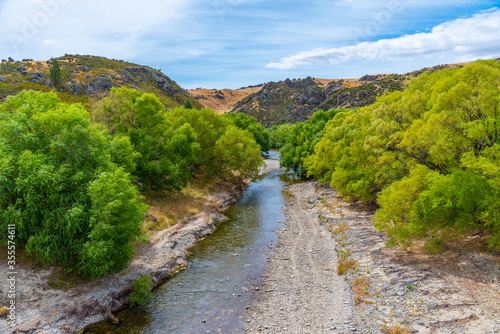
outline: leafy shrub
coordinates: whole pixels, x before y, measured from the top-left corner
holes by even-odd
[[[140,306],[145,304],[152,296],[151,288],[152,286],[152,279],[149,275],[145,275],[134,282],[133,286],[133,290],[130,296],[130,303],[132,307],[136,305]]]

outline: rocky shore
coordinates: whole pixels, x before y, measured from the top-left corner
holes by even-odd
[[[299,185],[292,185],[289,189],[296,202],[292,208],[287,209],[287,229],[280,234],[281,239],[264,280],[264,291],[256,300],[255,308],[249,312],[252,317],[248,329],[248,333],[304,333],[308,332],[315,333],[370,333],[477,334],[487,334],[500,333],[500,254],[489,252],[478,236],[447,242],[442,252],[433,255],[423,252],[421,243],[416,243],[411,250],[404,251],[397,248],[387,248],[385,235],[374,228],[372,220],[375,209],[363,203],[352,203],[344,201],[334,189],[311,182]],[[289,232],[298,229],[295,225],[300,221],[305,231],[318,229],[302,217],[297,217],[297,208],[302,206],[305,211],[316,214],[316,219],[323,229],[328,229],[333,242],[325,242],[326,235],[316,232],[313,242],[294,249],[295,257],[301,256],[306,265],[300,273],[280,274],[298,265],[289,261],[294,255],[284,257],[281,252],[297,242],[300,237]],[[307,313],[309,307],[321,313],[324,308],[328,309],[328,303],[318,303],[318,299],[327,301],[336,297],[337,307],[342,306],[340,311],[333,307],[329,315],[318,318],[297,316],[292,319],[293,326],[287,323],[288,312],[283,312],[283,305],[291,304]],[[328,259],[320,276],[329,275],[329,280],[324,283],[309,271],[308,262]],[[273,297],[265,297],[272,291],[286,291],[287,297],[273,301]],[[338,282],[337,272],[348,287],[348,294],[333,290],[346,288]],[[268,315],[260,314],[259,310],[277,314],[276,322],[270,321]],[[304,292],[319,282],[325,286],[316,287],[317,291]],[[328,262],[335,263],[335,275],[331,273]],[[309,295],[318,295],[309,302]],[[303,327],[304,323],[309,323],[309,327]],[[337,259],[330,259],[333,253]],[[294,286],[294,281],[301,284]]]

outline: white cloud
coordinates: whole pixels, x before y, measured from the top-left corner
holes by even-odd
[[[445,55],[452,55],[456,59],[492,58],[500,56],[500,11],[497,7],[487,11],[481,12],[471,17],[445,22],[433,28],[431,32],[414,34],[391,39],[383,39],[373,42],[365,42],[354,45],[328,49],[318,48],[280,59],[279,61],[267,64],[266,68],[279,69],[289,69],[304,65],[327,64],[336,64],[354,60],[377,60],[394,61],[407,58],[427,56],[438,57]]]
[[[140,1],[132,0],[89,0],[85,1],[71,0],[7,0],[0,8],[0,48],[3,52],[21,57],[36,54],[40,57],[55,56],[66,53],[78,53],[103,52],[102,55],[124,58],[136,56],[149,51],[144,48],[144,35],[160,35],[175,31],[175,24],[185,16],[185,9],[191,5],[192,0],[179,1],[173,0],[144,0]],[[52,44],[45,41],[59,41],[58,46]],[[43,45],[50,45],[50,49],[43,49]]]
[[[58,44],[61,42],[54,40],[45,40],[42,42],[46,45]]]

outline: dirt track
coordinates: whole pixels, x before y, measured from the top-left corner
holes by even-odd
[[[285,213],[287,218],[286,223],[287,227],[279,232],[280,241],[269,259],[268,273],[263,279],[259,294],[250,306],[247,333],[352,333],[353,328],[351,321],[353,300],[347,283],[337,275],[337,259],[334,242],[329,231],[319,223],[317,208],[309,203],[309,196],[314,194],[315,186],[311,183],[292,184],[288,190],[292,197]]]

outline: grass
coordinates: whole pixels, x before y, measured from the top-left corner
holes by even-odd
[[[338,259],[338,273],[339,275],[343,275],[349,271],[356,271],[358,266],[358,261],[354,259],[349,259],[350,253],[348,250],[339,250]]]
[[[224,180],[216,180],[204,178],[195,178],[189,181],[188,186],[179,192],[160,192],[146,191],[142,193],[145,197],[145,202],[149,207],[148,213],[150,218],[146,220],[143,229],[144,232],[153,231],[158,231],[172,226],[180,222],[187,217],[200,213],[208,206],[214,205],[210,200],[210,194],[226,192],[232,187],[231,182]]]
[[[335,235],[343,233],[348,229],[348,227],[346,223],[342,223],[338,226],[336,227],[335,228],[333,224],[329,226],[332,228],[332,235]]]
[[[393,327],[388,327],[388,326],[384,324],[380,329],[383,333],[388,334],[410,334],[413,332],[408,329],[398,326],[400,325]]]
[[[365,299],[363,298],[370,297],[368,291],[371,284],[371,280],[367,277],[358,277],[354,279],[353,284],[353,288],[355,295],[355,304],[365,303],[366,304],[372,304],[372,302]]]

